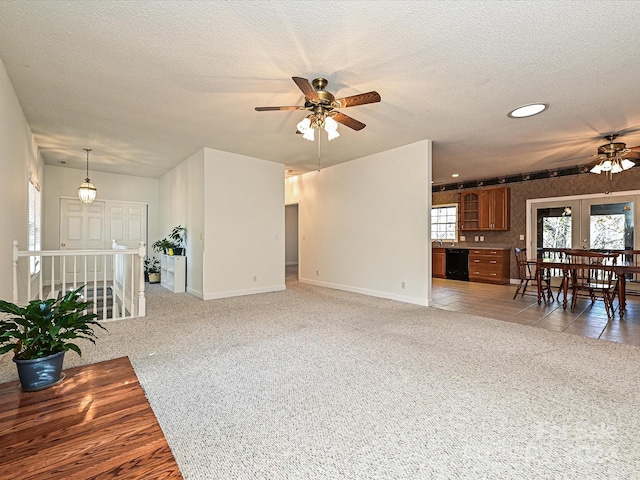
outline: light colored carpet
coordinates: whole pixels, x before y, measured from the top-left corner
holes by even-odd
[[[170,294],[157,285],[149,286],[147,318],[109,323],[96,346],[85,345],[83,358],[69,352],[64,368],[129,355],[186,479],[559,479],[636,479],[640,470],[640,348],[551,332],[530,327],[311,286],[291,282],[288,291],[204,302],[186,294]],[[0,361],[0,382],[16,379],[15,367],[7,354]]]

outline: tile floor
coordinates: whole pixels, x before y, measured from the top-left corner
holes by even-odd
[[[435,307],[453,311],[458,311],[506,321],[528,325],[553,331],[562,332],[621,343],[640,346],[640,297],[628,295],[625,317],[620,319],[615,300],[616,314],[614,319],[608,320],[602,300],[592,305],[590,301],[580,299],[573,313],[562,308],[562,301],[556,300],[547,304],[538,305],[536,295],[519,296],[514,300],[516,285],[495,285],[433,278],[432,295]]]

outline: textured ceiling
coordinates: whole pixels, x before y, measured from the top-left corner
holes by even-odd
[[[0,1],[0,55],[47,164],[61,164],[84,169],[84,147],[92,147],[91,170],[158,177],[204,146],[279,162],[298,173],[318,167],[318,146],[295,135],[296,123],[306,115],[299,111],[255,112],[254,106],[302,105],[303,96],[290,77],[328,78],[328,90],[340,97],[377,90],[383,102],[349,108],[342,111],[368,125],[359,133],[340,125],[341,137],[329,143],[325,135],[320,146],[320,165],[327,166],[425,139],[433,139],[435,183],[446,183],[590,163],[605,133],[626,132],[619,140],[633,147],[640,144],[640,3],[636,1],[533,2],[357,1],[321,2],[123,1],[97,1]],[[518,120],[506,117],[511,108],[533,102],[547,102],[551,108],[538,116]]]

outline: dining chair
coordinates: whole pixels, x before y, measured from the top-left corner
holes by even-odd
[[[533,289],[528,293],[538,295],[538,288],[536,274],[536,270],[537,262],[528,260],[526,252],[526,248],[515,248],[514,250],[519,278],[520,282],[515,292],[513,299],[520,293],[522,298],[527,293],[527,289],[530,283],[535,286],[535,290]],[[543,273],[541,283],[542,298],[545,302],[554,300],[553,294],[551,290],[551,281],[548,269],[544,269]]]
[[[627,273],[625,281],[626,285],[625,291],[627,295],[640,295],[640,273]],[[624,250],[619,252],[621,261],[623,261],[626,265],[635,266],[640,266],[640,250]]]
[[[613,301],[617,292],[617,280],[614,270],[610,267],[616,264],[619,254],[615,253],[611,254],[580,250],[571,250],[566,253],[569,260],[569,289],[571,293],[571,309],[573,313],[579,298],[590,298],[592,306],[599,296],[603,300],[608,318],[612,318],[615,311]]]
[[[547,267],[546,271],[550,279],[551,290],[557,289],[557,298],[559,299],[563,291],[565,272],[561,267]],[[566,252],[570,249],[564,248],[538,248],[538,259],[548,259],[552,261],[562,262],[566,260]]]

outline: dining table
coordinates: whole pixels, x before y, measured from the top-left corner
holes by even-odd
[[[536,266],[535,272],[537,285],[538,304],[543,301],[543,294],[542,283],[545,271],[555,270],[562,273],[562,277],[561,290],[563,294],[563,309],[567,309],[567,301],[569,286],[569,278],[572,267],[576,267],[582,265],[565,258],[539,258],[535,260]],[[623,318],[626,310],[626,278],[628,274],[640,274],[640,265],[636,263],[623,261],[620,261],[612,265],[597,265],[600,267],[614,272],[616,276],[618,301],[620,318]]]

